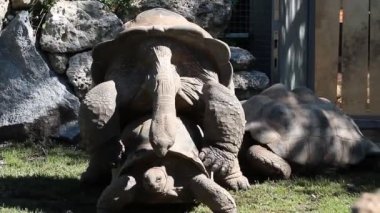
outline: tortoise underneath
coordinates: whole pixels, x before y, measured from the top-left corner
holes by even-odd
[[[124,130],[121,139],[123,149],[124,161],[114,171],[114,176],[112,181],[99,198],[97,208],[99,212],[119,212],[128,208],[128,204],[135,203],[158,204],[189,203],[196,200],[205,204],[214,212],[232,213],[236,211],[236,204],[229,192],[210,179],[207,171],[198,155],[198,149],[196,145],[202,142],[202,132],[194,123],[184,119],[176,118],[177,133],[174,145],[169,149],[167,155],[161,158],[156,155],[152,146],[149,140],[149,132],[152,120],[145,117],[129,124]]]

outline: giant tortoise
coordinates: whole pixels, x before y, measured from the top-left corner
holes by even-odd
[[[122,134],[121,141],[123,145],[125,160],[114,170],[114,177],[111,183],[103,192],[98,201],[97,208],[99,212],[120,212],[128,209],[128,204],[144,203],[145,204],[180,203],[193,202],[195,199],[210,207],[213,212],[236,212],[236,205],[234,199],[226,190],[210,179],[207,171],[202,162],[198,156],[198,150],[195,143],[200,143],[202,139],[201,130],[192,122],[178,118],[174,121],[177,131],[174,145],[170,147],[167,154],[161,158],[156,155],[150,142],[149,134],[151,126],[152,119],[148,118],[144,118],[136,120],[126,127]]]
[[[243,109],[233,92],[232,73],[232,67],[229,61],[230,53],[228,46],[222,41],[212,38],[211,35],[197,25],[187,21],[184,17],[164,9],[158,8],[142,12],[133,20],[126,23],[122,32],[113,40],[102,43],[96,46],[93,51],[92,77],[96,86],[86,94],[80,109],[80,125],[83,142],[87,145],[91,157],[88,169],[82,176],[82,180],[90,182],[110,175],[111,160],[118,151],[109,147],[114,147],[120,136],[121,129],[133,119],[146,114],[151,114],[150,139],[153,149],[158,156],[163,157],[174,143],[174,139],[177,133],[175,121],[177,115],[186,114],[202,126],[206,140],[201,150],[200,157],[208,168],[223,176],[234,170],[241,170],[236,165],[237,154],[243,138],[245,121]],[[230,179],[229,184],[231,188],[241,187],[245,188],[249,185],[245,178]]]
[[[363,160],[367,156],[375,156],[380,155],[380,148],[368,139],[364,138],[358,127],[350,117],[345,114],[333,104],[326,99],[315,96],[312,91],[306,88],[299,88],[289,91],[283,84],[276,84],[243,103],[243,107],[246,115],[247,120],[246,129],[247,133],[242,151],[242,156],[246,158],[252,171],[267,176],[285,178],[289,178],[291,171],[291,165],[296,168],[310,172],[312,168],[341,167],[356,164]]]

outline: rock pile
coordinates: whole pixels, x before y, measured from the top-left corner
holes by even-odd
[[[89,71],[92,63],[91,51],[94,46],[100,42],[111,39],[121,30],[122,21],[103,4],[97,1],[57,1],[46,12],[38,26],[34,26],[31,20],[38,19],[26,11],[32,10],[37,3],[29,0],[14,0],[10,2],[6,0],[0,2],[0,25],[3,29],[0,38],[0,89],[5,92],[0,93],[0,142],[9,139],[23,139],[30,137],[41,139],[51,136],[62,138],[76,138],[72,134],[78,131],[72,129],[78,128],[77,120],[79,105],[79,99],[93,86]]]
[[[244,100],[249,98],[253,95],[257,94],[264,89],[268,87],[270,82],[268,77],[265,73],[252,69],[255,59],[253,55],[247,50],[243,49],[239,47],[235,47],[231,46],[230,48],[231,54],[231,60],[230,58],[231,63],[234,68],[234,78],[235,92],[237,96],[240,100]]]

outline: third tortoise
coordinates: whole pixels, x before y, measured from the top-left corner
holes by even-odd
[[[306,88],[298,88],[291,91],[281,84],[275,84],[262,92],[243,103],[243,107],[246,114],[247,121],[246,128],[246,135],[242,154],[251,166],[251,170],[272,177],[289,178],[292,168],[305,169],[329,167],[344,167],[356,164],[360,162],[368,156],[380,156],[380,148],[375,144],[364,137],[357,126],[351,118],[345,114],[333,104],[326,99],[315,96],[312,91]]]

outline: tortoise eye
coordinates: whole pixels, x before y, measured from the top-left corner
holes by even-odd
[[[157,177],[156,180],[156,182],[161,182],[162,178],[161,177]]]

